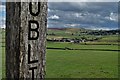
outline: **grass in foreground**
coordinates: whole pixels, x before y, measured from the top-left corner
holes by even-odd
[[[117,69],[118,63],[118,59],[117,57],[118,53],[116,52],[112,52],[106,51],[108,52],[100,51],[75,51],[65,50],[67,51],[61,50],[47,50],[47,73],[46,77],[49,78],[117,78],[118,74],[117,75],[118,71],[118,67]]]
[[[47,50],[47,61],[46,69],[47,73],[46,78],[117,78],[118,74],[118,52],[110,51],[106,51],[84,50]],[[68,43],[47,43],[47,46],[50,47],[54,47],[63,48],[67,47],[70,48],[87,49],[103,49],[118,50],[118,46],[116,45],[104,45],[103,40],[104,41],[108,41],[111,37],[109,37],[109,39],[107,38],[100,41],[103,43],[103,45],[84,45]],[[5,63],[2,64],[2,70],[0,66],[0,72],[3,71],[3,77],[5,77]],[[3,60],[1,61],[5,62],[5,54],[3,51],[3,56],[0,55],[0,59],[2,57]],[[5,49],[5,47],[3,47],[0,51]],[[116,41],[117,37],[116,36],[116,39],[114,38]]]
[[[47,62],[46,67],[46,78],[117,78],[118,74],[118,52],[112,51],[104,51],[86,50],[47,50],[46,58]],[[87,49],[107,49],[118,50],[118,46],[114,45],[81,45],[77,44],[61,43],[49,43],[46,45],[53,47],[68,47],[72,48]],[[1,69],[3,72],[3,77],[5,77],[5,64],[2,64],[2,69]],[[5,63],[5,56],[3,55],[2,58]],[[3,49],[4,51],[4,46]],[[6,53],[2,53],[4,54]]]

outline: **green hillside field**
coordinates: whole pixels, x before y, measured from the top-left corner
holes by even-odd
[[[47,42],[46,63],[46,78],[117,78],[118,76],[118,54],[119,50],[118,39],[118,35],[109,35],[105,36],[101,36],[102,38],[97,41],[89,42],[79,43],[61,42]],[[67,29],[67,31],[65,30],[48,30],[48,34],[54,33],[56,35],[48,35],[47,38],[50,38],[51,36],[54,38],[59,37],[66,38],[64,37],[74,38],[78,38],[85,37],[93,39],[91,38],[95,38],[98,36],[90,35],[83,34],[79,35],[82,30],[81,31],[76,29]],[[1,55],[0,53],[0,58],[2,58],[2,67],[0,67],[2,71],[3,71],[2,76],[5,77],[5,44],[3,41],[5,41],[5,36],[4,32],[2,32],[3,36],[2,35],[2,42],[0,42],[0,45],[2,45],[1,49],[0,47],[0,52],[2,51]],[[74,33],[74,35],[70,35],[73,33]]]

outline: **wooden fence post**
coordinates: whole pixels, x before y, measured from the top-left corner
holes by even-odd
[[[47,2],[7,2],[6,5],[6,26],[6,78],[9,80],[16,80],[20,79],[24,80],[28,79],[37,80],[41,80],[45,78],[45,61],[46,45],[46,41],[47,15]]]

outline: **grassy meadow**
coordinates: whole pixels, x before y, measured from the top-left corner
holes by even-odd
[[[63,38],[76,39],[74,38],[80,39],[84,37],[85,38],[88,40],[99,38],[101,38],[96,41],[90,41],[78,43],[62,42],[47,42],[47,48],[48,46],[47,53],[47,58],[46,73],[46,78],[117,78],[118,76],[118,49],[119,51],[118,44],[119,40],[118,39],[118,35],[90,35],[85,33],[88,32],[92,32],[92,30],[81,29],[73,28],[66,28],[66,29],[59,30],[61,29],[48,29],[47,35],[48,33],[47,39],[58,39]],[[54,49],[48,49],[50,48],[52,48]],[[57,48],[58,49],[55,49],[53,48]],[[52,34],[54,35],[51,35]]]
[[[46,78],[117,78],[118,76],[118,50],[119,52],[118,45],[118,35],[104,35],[106,36],[101,36],[101,38],[99,40],[90,42],[91,41],[79,43],[63,42],[51,42],[47,41],[47,48],[48,48],[46,51],[47,51],[46,58]],[[47,39],[58,38],[69,38],[71,39],[76,38],[80,39],[80,38],[84,37],[88,39],[93,39],[98,37],[99,36],[91,35],[87,35],[82,32],[87,31],[84,29],[76,29],[58,30],[54,30],[50,29],[49,31],[48,29],[48,34],[53,34],[54,33],[56,35],[48,35],[47,38]],[[5,77],[5,47],[3,41],[5,41],[5,33],[3,32],[1,32],[3,36],[2,35],[2,42],[0,42],[0,52],[3,52],[0,54],[0,58],[2,58],[2,66],[0,70],[3,71],[3,77]],[[58,48],[59,49],[55,49],[54,48]],[[49,49],[50,48],[52,48],[54,49],[51,49]],[[90,31],[92,30],[87,30]]]
[[[0,30],[0,54],[1,52],[0,57],[0,79],[3,78],[5,78],[5,30],[4,32],[1,28]]]
[[[115,78],[119,75],[117,74],[118,72],[118,52],[116,51],[103,51],[100,49],[104,49],[117,50],[117,46],[109,45],[87,45],[73,44],[65,43],[67,44],[59,43],[52,43],[54,44],[48,43],[48,47],[49,46],[64,48],[65,46],[68,47],[68,46],[70,47],[82,49],[89,49],[87,50],[49,50],[48,48],[47,53],[47,67],[46,69],[47,73],[46,77],[51,78],[69,78]],[[93,50],[90,49],[99,49],[99,51]]]

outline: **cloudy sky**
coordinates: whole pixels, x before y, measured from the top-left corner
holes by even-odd
[[[5,26],[5,20],[6,16],[5,5],[1,3],[1,0],[0,3],[0,27],[4,28]]]
[[[82,2],[49,2],[48,5],[48,25],[49,29],[51,27],[57,28],[55,27],[59,28],[74,27],[80,28],[97,29],[107,29],[105,30],[112,29],[117,29],[118,27],[118,5],[117,0],[115,1],[117,2],[84,2],[85,0]],[[5,13],[6,15],[5,9],[5,5],[1,5],[0,3],[0,26],[3,27],[4,27],[5,23]],[[100,0],[95,0],[98,1]]]
[[[49,11],[48,18],[48,27],[75,27],[79,28],[84,27],[82,28],[97,29],[117,29],[118,27],[118,3],[116,2],[60,2],[62,3],[58,2],[50,2],[49,5],[48,13]]]

